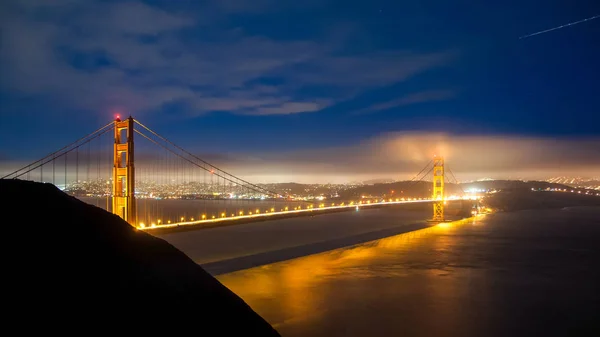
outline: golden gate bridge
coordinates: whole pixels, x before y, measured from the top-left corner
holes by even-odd
[[[284,217],[323,214],[329,212],[415,203],[431,203],[433,210],[432,222],[445,222],[444,208],[448,199],[445,193],[446,171],[458,182],[445,163],[443,157],[436,156],[410,181],[414,183],[421,182],[432,173],[432,195],[427,197],[393,197],[342,201],[337,203],[321,200],[297,201],[285,191],[277,192],[234,175],[206,161],[174,143],[132,117],[122,120],[118,116],[114,121],[44,157],[6,175],[1,179],[24,179],[55,184],[64,191],[117,215],[135,227],[142,230],[198,226],[230,222],[245,222]],[[158,200],[181,199],[203,199],[205,209],[180,214],[163,205],[158,205]],[[140,140],[150,147],[150,152],[140,155]],[[102,144],[112,144],[111,150],[102,149]],[[139,163],[151,163],[150,167],[140,168]],[[206,201],[218,202],[207,207]],[[465,196],[464,192],[460,199],[475,199]],[[192,208],[202,208],[195,204]]]

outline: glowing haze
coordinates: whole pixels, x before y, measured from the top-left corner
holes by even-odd
[[[222,165],[233,169],[248,178],[258,182],[297,182],[342,183],[375,179],[386,179],[401,180],[413,178],[432,158],[436,154],[444,157],[448,166],[460,181],[475,180],[484,178],[503,179],[542,179],[566,173],[581,176],[600,176],[600,138],[560,140],[553,138],[501,136],[460,136],[437,133],[408,132],[389,134],[349,146],[287,152],[258,153],[252,154],[233,153],[224,157],[215,157],[213,161]]]

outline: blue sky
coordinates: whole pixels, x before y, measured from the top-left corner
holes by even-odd
[[[264,180],[274,179],[311,180],[319,170],[342,180],[362,176],[388,176],[413,171],[434,152],[446,148],[460,170],[475,177],[489,173],[498,177],[522,175],[538,176],[561,173],[600,174],[600,93],[600,19],[525,39],[519,36],[600,14],[600,3],[593,1],[501,1],[301,1],[254,0],[186,1],[11,0],[0,3],[2,38],[0,53],[0,159],[6,163],[25,162],[46,154],[109,122],[116,113],[133,116],[190,150],[202,155],[222,157],[220,164]],[[386,151],[390,144],[401,144]],[[366,166],[363,158],[373,159]]]

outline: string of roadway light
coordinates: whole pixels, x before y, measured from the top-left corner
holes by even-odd
[[[320,212],[330,210],[340,210],[354,208],[357,210],[374,206],[400,204],[430,202],[434,200],[430,198],[397,198],[395,199],[384,199],[377,201],[373,201],[369,200],[356,202],[352,201],[348,202],[342,202],[338,204],[332,203],[322,203],[315,207],[315,205],[308,205],[304,208],[297,206],[293,208],[286,207],[282,208],[278,211],[274,208],[267,209],[262,211],[258,208],[246,212],[242,211],[235,213],[224,213],[207,215],[203,214],[197,219],[193,217],[189,218],[184,217],[180,217],[177,222],[169,220],[166,223],[159,219],[149,224],[139,223],[138,228],[144,230],[149,230],[157,228],[172,228],[182,226],[198,225],[202,224],[209,223],[264,217],[286,214],[294,214],[308,212]],[[444,203],[448,200],[475,200],[480,197],[455,197],[447,198]]]

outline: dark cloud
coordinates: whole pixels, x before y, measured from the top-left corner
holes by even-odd
[[[241,1],[216,1],[194,6],[195,11],[187,11],[179,4],[152,6],[140,1],[117,2],[62,0],[50,1],[3,1],[2,44],[0,55],[2,76],[0,88],[16,95],[52,98],[70,108],[105,111],[120,110],[136,113],[159,109],[167,104],[183,103],[195,112],[222,111],[251,115],[287,114],[317,111],[369,89],[405,80],[423,71],[446,64],[453,54],[445,51],[424,53],[406,51],[390,51],[356,55],[340,54],[339,36],[312,41],[296,40],[274,40],[267,37],[250,35],[239,29],[225,25],[227,14],[245,12],[249,4]],[[329,85],[332,95],[315,100],[302,97],[300,88]],[[274,1],[251,2],[256,14],[266,10],[276,10],[284,5]],[[259,82],[264,77],[279,79],[281,85],[266,87]],[[192,39],[188,33],[195,29]]]

